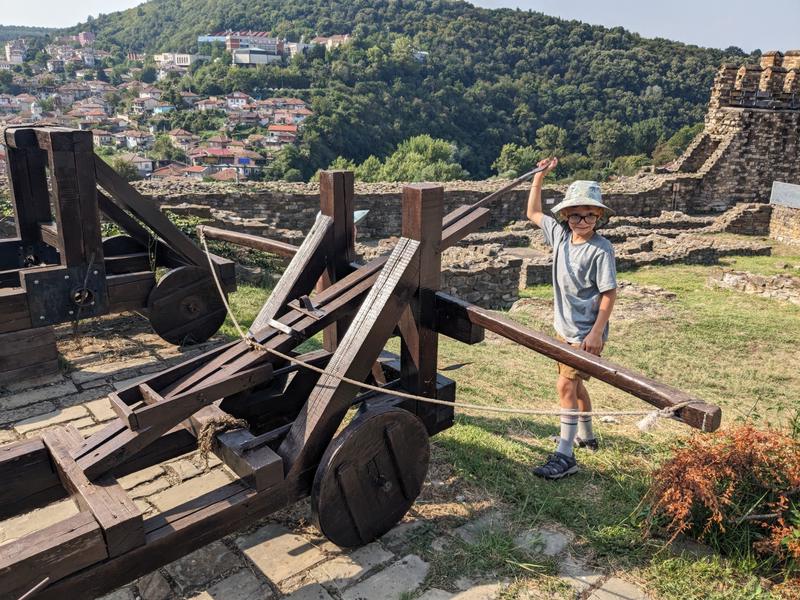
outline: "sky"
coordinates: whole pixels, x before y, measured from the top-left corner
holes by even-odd
[[[772,0],[765,5],[748,0],[589,0],[471,0],[473,4],[489,8],[506,7],[528,9],[559,17],[612,27],[620,26],[648,37],[661,37],[703,46],[722,48],[737,46],[748,52],[758,48],[762,50],[784,50],[800,48],[800,0]],[[108,13],[138,5],[142,0],[80,0],[73,2],[62,0],[38,0],[34,2],[22,2],[18,0],[0,0],[0,23],[8,25],[30,25],[54,27],[70,26],[84,20],[88,14]]]

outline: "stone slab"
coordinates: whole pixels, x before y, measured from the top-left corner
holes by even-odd
[[[476,544],[485,533],[502,528],[505,524],[504,516],[498,512],[494,511],[483,515],[461,526],[454,531],[454,534],[459,537],[468,544]]]
[[[134,600],[138,597],[131,588],[127,587],[123,588],[120,588],[108,594],[101,597],[97,600]]]
[[[431,588],[424,593],[420,596],[418,596],[416,600],[448,600],[454,597],[454,594],[440,589],[435,588]]]
[[[111,401],[107,398],[100,398],[86,403],[86,407],[99,422],[107,421],[116,418],[116,414],[111,407]]]
[[[14,424],[18,422],[52,412],[57,406],[51,401],[44,401],[39,403],[11,410],[0,410],[0,423],[5,424]]]
[[[141,600],[171,600],[174,596],[169,583],[165,577],[157,570],[140,578],[137,582],[139,593]]]
[[[164,473],[162,466],[155,465],[119,478],[118,481],[124,489],[129,490],[143,483],[150,482]]]
[[[467,590],[459,593],[453,596],[453,600],[497,600],[507,585],[498,582],[478,585],[474,586]]]
[[[539,527],[526,531],[516,537],[515,541],[518,546],[529,551],[540,553],[546,556],[553,557],[563,553],[574,538],[574,533],[563,531],[553,526],[544,525]]]
[[[784,206],[792,208],[800,209],[800,185],[792,184],[777,181],[773,181],[770,199],[770,204]]]
[[[149,498],[149,501],[153,503],[159,511],[164,511],[169,510],[201,495],[207,493],[225,485],[231,483],[231,479],[220,469],[168,489]]]
[[[616,577],[612,577],[603,583],[601,587],[597,589],[590,595],[588,600],[647,600],[648,597],[643,590],[634,584]]]
[[[72,406],[63,409],[26,419],[15,424],[14,428],[17,433],[23,435],[29,432],[79,419],[88,416],[88,412],[84,406]]]
[[[15,394],[2,397],[0,401],[4,409],[12,409],[36,403],[45,400],[50,400],[78,392],[77,387],[70,381],[63,381],[60,383],[39,388],[26,390]]]
[[[290,595],[284,597],[284,600],[333,600],[329,593],[319,584],[310,584],[299,589]]]
[[[595,569],[570,556],[566,556],[559,563],[559,578],[565,583],[569,585],[578,593],[582,593],[586,591],[590,588],[599,585],[605,575],[602,572]]]
[[[19,438],[13,430],[9,429],[0,429],[0,445],[18,440]]]
[[[394,554],[386,550],[377,542],[373,542],[346,555],[341,555],[323,563],[311,571],[310,575],[321,584],[332,586],[341,591],[354,583],[373,568],[394,558]]]
[[[251,533],[240,537],[236,540],[236,544],[264,575],[277,585],[286,580],[325,560],[325,554],[303,537],[293,533],[281,525],[275,524],[268,524]]]
[[[397,598],[402,595],[414,592],[423,582],[429,570],[430,565],[417,556],[412,554],[406,556],[380,572],[351,588],[342,594],[342,600],[361,600],[367,598]]]
[[[272,592],[247,569],[243,569],[223,579],[199,594],[191,598],[191,600],[265,600],[273,597]]]
[[[165,567],[167,571],[181,591],[185,593],[189,589],[201,586],[227,573],[243,566],[241,560],[235,555],[221,541],[215,541],[171,563]]]

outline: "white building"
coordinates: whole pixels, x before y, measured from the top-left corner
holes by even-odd
[[[24,45],[21,41],[15,40],[5,44],[5,53],[6,61],[12,65],[24,63],[25,49]]]

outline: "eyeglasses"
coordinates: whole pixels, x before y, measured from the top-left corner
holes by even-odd
[[[570,224],[577,225],[583,220],[589,225],[592,225],[596,223],[598,219],[598,216],[594,214],[580,215],[576,214],[568,215],[568,221]]]

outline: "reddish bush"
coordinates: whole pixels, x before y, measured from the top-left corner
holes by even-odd
[[[654,473],[652,484],[646,499],[652,508],[648,526],[659,526],[674,537],[682,532],[711,542],[721,551],[750,551],[736,545],[749,544],[756,553],[770,556],[784,564],[800,560],[800,441],[778,431],[744,425],[710,434],[697,434]]]

